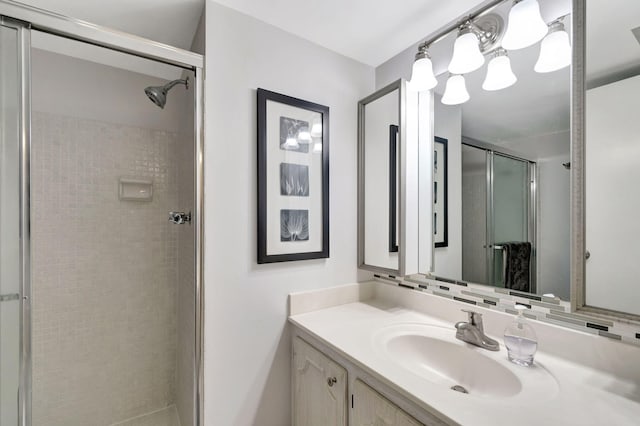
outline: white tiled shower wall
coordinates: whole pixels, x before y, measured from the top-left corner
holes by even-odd
[[[177,288],[179,227],[167,222],[167,212],[178,207],[177,163],[173,159],[184,139],[177,133],[139,128],[44,113],[33,113],[32,125],[33,381],[33,426],[79,426],[106,425],[166,407],[174,403],[176,394],[177,326],[183,329],[191,326],[176,320]],[[153,202],[119,201],[117,180],[122,176],[153,180]],[[188,245],[188,240],[180,240],[182,246]]]

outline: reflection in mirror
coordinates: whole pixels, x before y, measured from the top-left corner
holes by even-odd
[[[364,202],[364,229],[363,260],[365,265],[397,271],[399,269],[397,204],[399,199],[398,154],[400,115],[400,88],[398,87],[384,94],[384,90],[361,102],[361,132],[362,144],[361,148]]]
[[[505,50],[501,42],[508,24],[512,1],[504,1],[429,46],[438,84],[434,90],[434,135],[448,140],[448,242],[446,246],[436,245],[433,274],[439,277],[540,294],[551,294],[568,301],[570,290],[569,240],[570,146],[570,78],[568,36],[571,32],[571,0],[539,0],[541,18],[548,27],[545,38],[524,47],[517,45],[525,39],[515,34],[513,50]],[[476,33],[482,58],[473,49],[461,60],[451,60],[464,48],[461,36]],[[462,77],[450,73],[452,67],[464,69]],[[493,39],[484,29],[498,33]]]
[[[640,271],[638,237],[640,233],[640,222],[637,218],[640,205],[638,186],[640,179],[640,121],[637,114],[640,108],[640,4],[637,0],[618,0],[604,2],[586,1],[586,74],[584,163],[586,249],[589,254],[585,261],[585,293],[587,306],[640,315],[640,287],[637,282]]]

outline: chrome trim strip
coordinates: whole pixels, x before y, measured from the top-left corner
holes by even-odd
[[[584,260],[585,246],[585,219],[584,210],[585,206],[584,171],[584,146],[585,86],[585,69],[584,65],[586,52],[585,45],[586,32],[585,28],[586,20],[586,0],[574,0],[573,5],[572,24],[573,54],[571,68],[572,77],[571,94],[572,103],[571,110],[571,175],[570,179],[571,185],[570,226],[571,230],[570,249],[571,269],[570,273],[571,287],[571,311],[578,311],[585,306],[585,264]]]
[[[194,425],[204,426],[204,288],[204,92],[205,76],[202,67],[196,67],[195,74],[195,115],[194,119],[195,151],[195,260],[195,328],[194,401]]]
[[[32,295],[31,286],[31,250],[30,205],[31,201],[30,182],[31,140],[31,67],[30,50],[31,46],[30,29],[21,24],[18,31],[21,42],[20,56],[21,90],[20,136],[20,228],[21,274],[21,291],[22,295],[21,308],[21,381],[19,395],[19,405],[21,426],[31,426],[32,368],[32,352],[31,345],[32,341],[31,318]]]
[[[398,107],[399,127],[399,132],[398,136],[399,142],[397,150],[399,158],[400,168],[397,176],[399,189],[399,199],[396,219],[398,223],[399,235],[397,235],[398,243],[398,272],[399,276],[403,276],[407,275],[407,260],[408,256],[407,252],[408,248],[407,241],[407,214],[406,210],[407,206],[407,130],[407,116],[406,107],[407,103],[406,82],[402,78],[399,82],[399,103]]]
[[[31,24],[31,28],[80,41],[147,58],[188,69],[201,68],[205,65],[203,56],[192,52],[147,39],[86,22],[32,6],[13,0],[0,0],[0,15],[8,16]]]

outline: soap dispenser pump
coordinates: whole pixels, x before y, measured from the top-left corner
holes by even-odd
[[[533,365],[534,356],[537,350],[537,337],[533,328],[526,319],[522,313],[528,308],[522,305],[516,305],[515,308],[518,312],[516,320],[505,329],[504,340],[508,353],[508,359],[516,364],[527,367]]]

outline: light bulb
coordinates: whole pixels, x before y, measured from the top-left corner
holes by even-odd
[[[319,122],[315,122],[312,126],[311,132],[311,136],[314,137],[321,137],[322,135],[322,124]]]
[[[322,142],[315,142],[314,144],[313,151],[314,153],[318,153],[322,152]]]
[[[510,60],[504,49],[496,50],[496,56],[491,59],[487,67],[487,72],[486,77],[483,83],[482,88],[487,91],[494,91],[503,89],[511,86],[516,83],[517,79],[512,70]]]
[[[478,36],[472,32],[464,32],[458,36],[454,44],[452,59],[448,67],[448,71],[453,74],[465,74],[473,71],[481,67],[484,63],[485,59],[480,50]]]
[[[296,138],[292,137],[287,137],[287,138],[284,145],[285,148],[298,148],[299,146],[298,140]]]
[[[311,143],[311,135],[309,131],[305,130],[301,131],[299,131],[298,134],[297,138],[299,142],[299,143],[303,143],[306,144]]]
[[[502,47],[509,50],[515,50],[524,48],[533,45],[542,39],[548,33],[548,28],[540,13],[540,8],[537,0],[523,0],[514,4],[509,12],[508,25],[502,41]]]
[[[417,91],[426,91],[430,90],[436,86],[438,82],[434,74],[432,60],[427,56],[417,58],[413,64],[410,84],[413,89]],[[419,54],[415,56],[421,55]]]
[[[460,75],[451,75],[447,81],[444,94],[442,98],[441,102],[446,105],[456,105],[461,104],[467,102],[470,98],[469,94],[466,88],[464,76]]]
[[[539,57],[535,65],[534,70],[539,73],[545,73],[555,71],[569,66],[571,62],[571,47],[568,33],[566,32],[562,23],[556,22],[551,25],[548,35],[543,40],[541,44]]]

